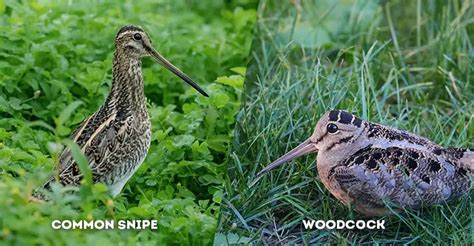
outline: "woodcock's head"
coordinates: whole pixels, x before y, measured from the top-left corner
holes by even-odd
[[[138,60],[143,57],[150,56],[157,62],[189,84],[203,95],[208,97],[208,94],[199,86],[192,79],[171,63],[152,47],[152,43],[150,38],[146,32],[142,28],[135,26],[123,26],[118,32],[116,36],[115,42],[116,54],[122,58],[120,59],[125,59]]]
[[[319,120],[311,137],[270,164],[257,174],[258,177],[273,169],[298,157],[313,153],[319,152],[329,156],[344,156],[346,150],[354,149],[348,146],[356,143],[363,130],[363,121],[354,115],[344,111],[337,110],[333,110],[325,113]]]

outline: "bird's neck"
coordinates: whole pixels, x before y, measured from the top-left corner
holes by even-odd
[[[119,108],[124,108],[132,110],[145,110],[146,100],[144,92],[144,85],[141,67],[141,62],[140,57],[131,56],[123,52],[116,51],[114,55],[112,74],[112,89],[106,101],[109,105]]]

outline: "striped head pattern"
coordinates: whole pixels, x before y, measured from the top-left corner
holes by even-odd
[[[358,117],[345,111],[339,110],[333,110],[326,113],[321,117],[316,126],[313,134],[310,139],[310,140],[316,147],[319,151],[327,151],[336,150],[348,144],[354,143],[363,131],[364,121]]]
[[[118,32],[116,36],[115,43],[116,50],[114,60],[114,67],[118,67],[122,64],[123,69],[128,71],[130,70],[128,64],[135,64],[135,66],[140,66],[139,59],[146,56],[150,56],[158,63],[193,87],[204,96],[208,97],[208,94],[195,82],[188,76],[164,57],[156,50],[152,46],[152,41],[148,35],[141,27],[135,26],[123,26]]]
[[[363,132],[367,123],[354,115],[344,111],[334,110],[326,113],[321,117],[317,124],[312,136],[290,151],[275,161],[271,163],[261,171],[258,174],[259,177],[276,167],[288,162],[293,159],[312,153],[320,152],[328,156],[339,156],[340,158],[344,157],[346,152],[355,148],[347,148],[351,145],[360,143],[359,138]]]

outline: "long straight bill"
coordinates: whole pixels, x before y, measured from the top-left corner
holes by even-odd
[[[308,139],[302,143],[298,146],[285,154],[278,159],[268,165],[262,170],[257,174],[257,178],[261,177],[262,175],[275,168],[296,158],[302,156],[312,153],[317,152],[317,149],[314,143],[312,143],[310,139]]]
[[[203,95],[207,97],[208,97],[208,94],[196,83],[188,76],[175,66],[167,60],[160,54],[157,51],[150,47],[146,47],[151,56],[159,63],[167,69],[172,72],[186,82]]]

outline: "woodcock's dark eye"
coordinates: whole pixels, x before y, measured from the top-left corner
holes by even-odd
[[[338,130],[338,128],[336,124],[330,123],[327,125],[327,131],[330,133],[336,133]]]
[[[138,41],[142,39],[142,37],[139,33],[135,33],[133,36],[134,40],[137,40]]]

